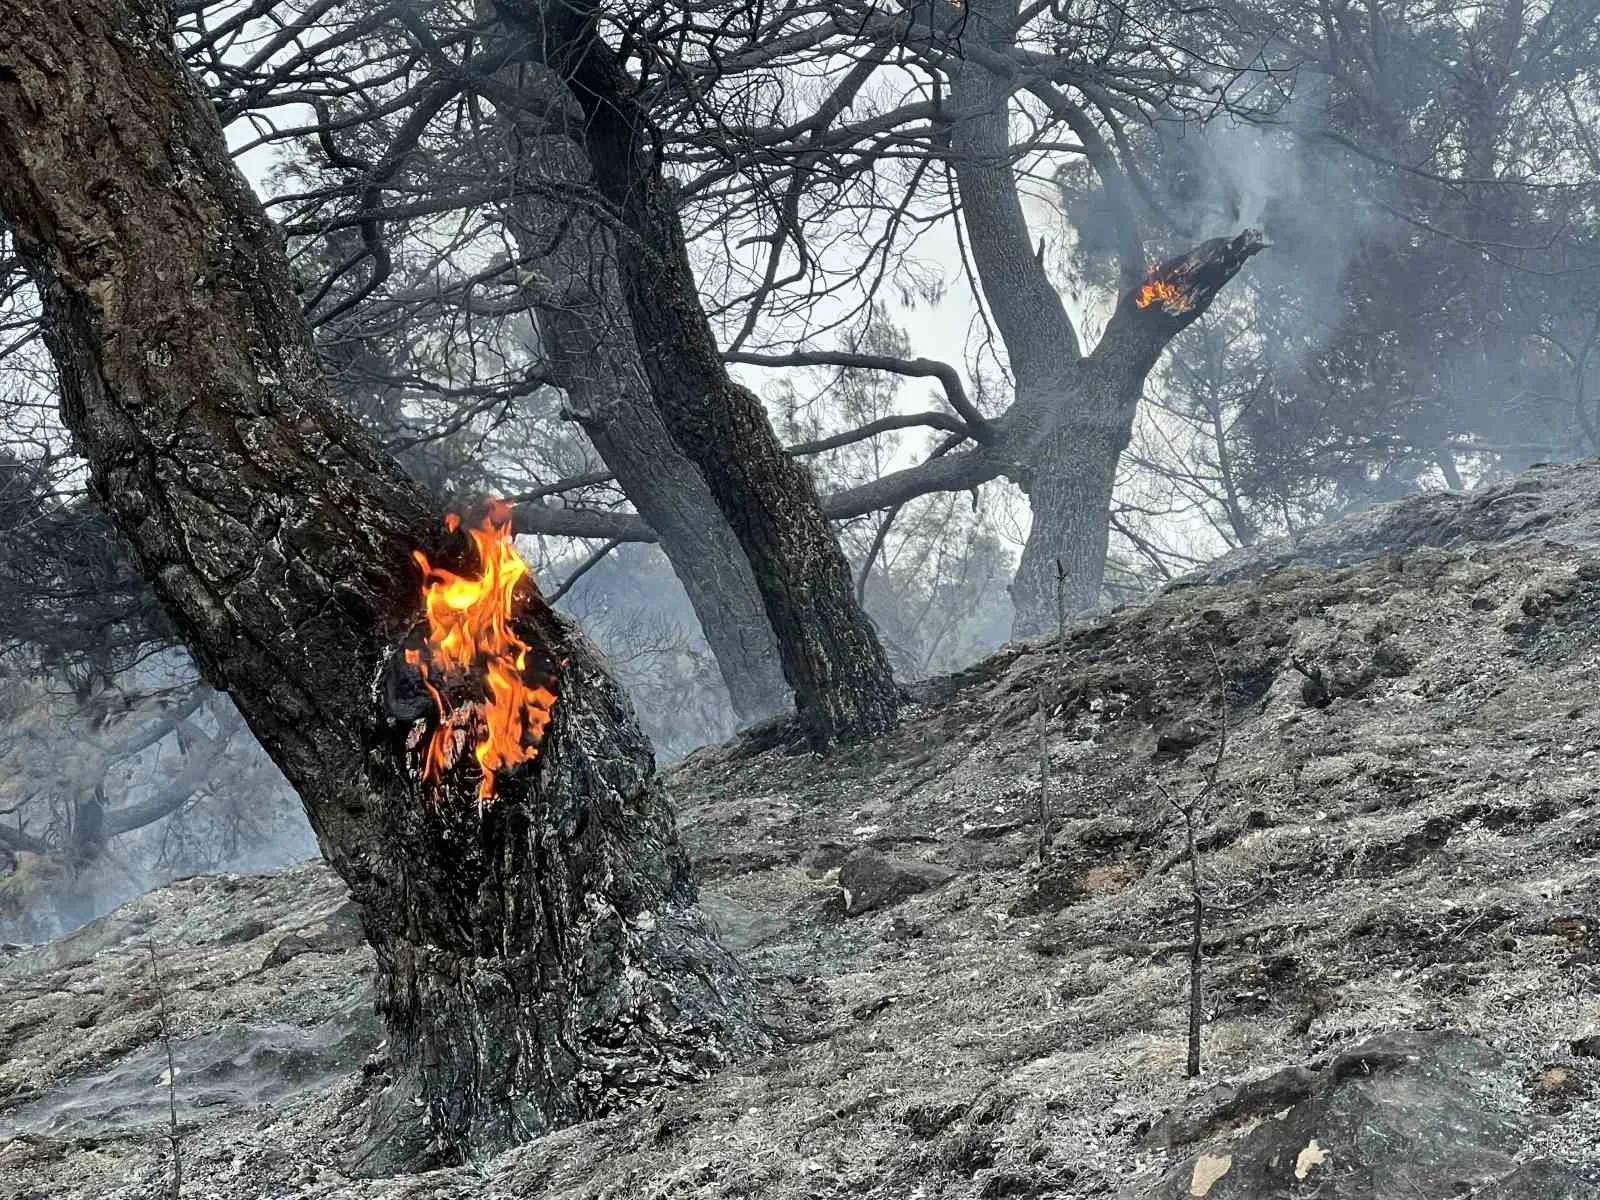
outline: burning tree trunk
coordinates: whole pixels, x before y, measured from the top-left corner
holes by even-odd
[[[653,149],[653,136],[634,83],[596,26],[596,8],[586,0],[495,0],[510,25],[525,36],[529,55],[563,79],[584,114],[581,126],[597,190],[632,235],[616,239],[618,269],[642,359],[660,414],[675,443],[699,469],[750,561],[807,734],[818,747],[870,737],[894,726],[900,697],[876,633],[855,598],[848,565],[823,514],[810,472],[783,452],[758,398],[729,377],[699,299],[677,210]]]
[[[1016,398],[1000,422],[1001,444],[978,452],[1029,493],[1033,523],[1012,588],[1015,636],[1039,636],[1056,627],[1056,560],[1065,567],[1070,611],[1090,611],[1100,603],[1112,497],[1121,453],[1127,444],[1146,377],[1166,344],[1207,308],[1217,293],[1262,242],[1255,232],[1205,243],[1190,253],[1156,265],[1145,275],[1132,189],[1094,117],[1065,89],[1034,78],[1024,86],[1074,132],[1111,205],[1124,294],[1098,346],[1086,355],[1030,235],[1013,172],[1009,106],[1017,81],[1011,43],[1017,27],[1018,0],[969,0],[961,61],[951,72],[952,106],[961,113],[952,126],[953,165],[974,264],[1014,375]],[[1173,295],[1151,304],[1151,284],[1174,288]]]
[[[299,792],[326,856],[351,887],[379,962],[378,998],[392,1038],[397,1076],[387,1095],[393,1133],[415,1130],[430,1146],[391,1140],[380,1160],[402,1162],[423,1152],[476,1153],[618,1106],[661,1081],[689,1076],[760,1044],[742,974],[692,914],[693,887],[652,757],[627,702],[577,629],[544,606],[524,580],[508,591],[510,627],[530,649],[517,671],[557,696],[536,758],[494,775],[492,800],[480,797],[484,774],[464,745],[482,725],[483,662],[461,677],[418,673],[439,663],[420,649],[417,551],[470,579],[477,565],[459,533],[444,533],[420,489],[331,401],[302,320],[279,237],[233,165],[210,105],[172,50],[171,5],[161,0],[13,0],[0,6],[0,211],[43,295],[49,344],[60,370],[64,417],[90,466],[92,487],[210,681],[229,691],[254,733]],[[433,736],[442,707],[456,714],[442,746]],[[424,779],[429,748],[439,749],[436,779]]]

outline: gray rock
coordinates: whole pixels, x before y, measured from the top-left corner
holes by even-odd
[[[1159,1144],[1215,1135],[1215,1141],[1184,1159],[1154,1187],[1141,1194],[1147,1200],[1264,1200],[1303,1195],[1325,1200],[1444,1200],[1449,1197],[1494,1195],[1505,1200],[1581,1200],[1593,1197],[1592,1186],[1548,1159],[1526,1159],[1523,1152],[1541,1120],[1525,1111],[1515,1090],[1515,1072],[1498,1052],[1467,1034],[1449,1030],[1430,1032],[1401,1031],[1373,1037],[1319,1070],[1282,1070],[1260,1083],[1208,1094],[1215,1103],[1211,1113],[1192,1112],[1162,1121],[1150,1135]]]
[[[1570,1044],[1571,1051],[1574,1056],[1591,1058],[1600,1058],[1600,1034],[1573,1039]]]
[[[1142,1139],[1147,1144],[1167,1149],[1188,1145],[1254,1118],[1277,1112],[1310,1098],[1318,1081],[1318,1072],[1302,1066],[1282,1068],[1259,1080],[1219,1084],[1201,1095],[1195,1102],[1170,1112],[1154,1125]]]
[[[262,969],[267,970],[283,965],[304,954],[340,954],[363,945],[359,908],[353,901],[346,901],[326,919],[320,928],[308,934],[292,934],[278,941],[263,961]]]
[[[744,952],[780,938],[792,929],[792,923],[778,915],[753,908],[721,895],[707,891],[700,894],[699,907],[708,925],[726,947],[737,952]]]
[[[949,881],[956,872],[934,864],[889,856],[873,849],[862,849],[853,854],[840,868],[839,882],[844,892],[846,914],[855,916],[890,906],[912,895],[932,890]]]

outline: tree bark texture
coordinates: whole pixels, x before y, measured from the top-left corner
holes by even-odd
[[[590,209],[547,200],[548,189],[532,185],[502,206],[521,255],[542,275],[540,296],[556,295],[539,303],[539,333],[554,378],[566,393],[568,405],[630,501],[649,524],[690,599],[740,719],[753,722],[787,710],[792,702],[775,641],[749,561],[696,466],[675,446],[654,403],[618,278],[616,236]],[[501,69],[496,78],[526,102],[521,109],[503,108],[513,172],[530,184],[555,182],[578,194],[593,183],[584,149],[569,132],[582,118],[562,81],[541,64],[524,62]]]
[[[595,9],[580,0],[495,0],[508,26],[525,34],[529,55],[563,79],[582,111],[582,134],[598,192],[622,226],[616,245],[619,277],[656,405],[675,444],[696,464],[749,559],[807,735],[817,747],[871,737],[894,726],[900,696],[876,633],[855,598],[849,568],[821,508],[810,471],[784,454],[758,398],[729,377],[698,296],[676,205],[652,148],[651,130],[632,81],[597,27]]]
[[[539,758],[502,777],[495,802],[477,805],[475,762],[447,774],[442,796],[421,783],[417,737],[432,715],[397,653],[420,621],[420,584],[410,551],[471,572],[459,537],[446,537],[424,494],[330,398],[290,282],[281,239],[231,161],[213,110],[172,49],[171,5],[161,0],[11,0],[0,6],[0,212],[43,295],[48,342],[60,371],[63,415],[90,469],[92,488],[210,682],[228,691],[256,736],[299,792],[324,852],[358,900],[378,964],[378,1003],[389,1028],[396,1071],[372,1165],[481,1152],[625,1104],[660,1082],[693,1076],[764,1041],[749,1015],[746,978],[695,917],[691,879],[649,748],[625,699],[579,632],[530,594],[520,629],[555,673],[559,699]]]
[[[1124,292],[1095,349],[1072,364],[1058,391],[1022,396],[1004,434],[1025,466],[1015,476],[1028,493],[1034,521],[1012,585],[1015,636],[1039,637],[1057,628],[1057,558],[1066,569],[1066,611],[1079,614],[1098,607],[1109,538],[1109,522],[1121,452],[1128,446],[1146,378],[1169,342],[1200,316],[1249,258],[1264,246],[1259,233],[1247,231],[1231,239],[1214,239],[1152,266],[1149,275],[1182,290],[1181,307],[1157,301],[1141,305],[1139,288]]]

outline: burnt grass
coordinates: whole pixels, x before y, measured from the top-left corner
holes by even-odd
[[[383,1063],[377,1027],[361,1011],[371,976],[367,949],[329,938],[343,895],[318,863],[270,876],[179,881],[51,946],[1,954],[0,1071],[0,1196],[152,1196],[163,1171],[165,1093],[139,1075],[115,1112],[61,1115],[156,1042],[142,940],[162,946],[177,1047],[201,1072],[231,1053],[236,1087],[180,1092],[186,1177],[203,1196],[950,1197],[1141,1195],[1173,1161],[1140,1136],[1194,1093],[1183,1077],[1187,898],[1180,823],[1156,785],[1179,797],[1200,792],[1225,727],[1227,743],[1199,821],[1208,921],[1203,1086],[1330,1058],[1376,1031],[1452,1027],[1482,1038],[1524,1076],[1558,1065],[1582,1084],[1550,1111],[1532,1149],[1580,1167],[1600,1168],[1600,1061],[1569,1050],[1600,1025],[1600,555],[1584,545],[1529,541],[1395,551],[1349,567],[1284,567],[1254,578],[1183,587],[1042,644],[1010,646],[966,672],[924,684],[892,736],[824,758],[752,739],[698,752],[668,776],[710,913],[759,978],[781,1049],[628,1111],[472,1166],[415,1179],[358,1180],[342,1169]],[[873,912],[846,917],[838,867],[861,846],[954,869],[951,881]],[[1037,705],[1048,704],[1050,836],[1040,863]],[[266,1049],[294,1045],[299,1081],[283,1084]]]

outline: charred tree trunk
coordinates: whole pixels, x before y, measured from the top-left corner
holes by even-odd
[[[1008,354],[1017,399],[1002,428],[1013,465],[1007,472],[1028,494],[1033,523],[1012,586],[1014,637],[1039,636],[1056,625],[1057,559],[1064,565],[1068,611],[1093,610],[1099,600],[1108,535],[1109,507],[1119,456],[1127,440],[1120,381],[1085,366],[1077,334],[1035,250],[1020,199],[1012,164],[1009,107],[1012,83],[979,62],[983,39],[1003,34],[1016,10],[1015,0],[977,0],[963,44],[968,59],[952,74],[952,99],[965,115],[952,127],[953,166],[973,258],[985,296]]]
[[[584,0],[495,0],[510,26],[525,35],[529,54],[563,79],[583,112],[583,139],[598,190],[628,234],[616,240],[619,277],[655,402],[673,441],[698,468],[750,561],[807,736],[818,747],[870,737],[894,726],[900,696],[875,631],[854,597],[850,571],[820,506],[813,479],[805,467],[784,454],[758,398],[729,377],[697,293],[676,205],[652,147],[652,131],[632,81],[596,26],[596,10]]]
[[[232,163],[209,101],[176,58],[166,0],[11,0],[0,7],[0,212],[43,296],[49,345],[60,370],[64,417],[90,467],[92,487],[209,680],[229,692],[254,733],[299,792],[324,852],[358,900],[379,967],[378,998],[394,1047],[396,1077],[387,1094],[393,1136],[374,1163],[479,1152],[625,1104],[661,1081],[689,1076],[761,1043],[741,973],[694,916],[692,881],[649,750],[625,699],[576,629],[531,597],[520,629],[556,670],[559,700],[539,758],[503,776],[493,804],[475,803],[476,763],[447,773],[442,796],[419,783],[419,709],[408,705],[395,652],[417,627],[421,595],[411,550],[451,563],[456,552],[421,491],[330,398],[291,286],[281,240]]]
[[[625,493],[651,527],[689,597],[740,719],[753,721],[775,715],[792,704],[775,641],[748,561],[697,468],[675,447],[656,407],[621,291],[614,234],[588,209],[546,200],[550,182],[580,191],[593,180],[583,148],[567,133],[582,119],[566,87],[545,66],[525,62],[499,71],[496,79],[520,99],[523,107],[502,106],[513,171],[528,189],[504,205],[508,225],[529,268],[544,275],[536,300],[542,346],[570,408]]]
[[[1013,637],[1038,638],[1056,630],[1058,623],[1057,592],[1064,587],[1065,612],[1075,615],[1092,611],[1099,605],[1109,538],[1109,515],[1121,453],[1128,435],[1112,422],[1095,424],[1079,420],[1045,436],[1030,446],[1029,468],[1020,474],[1020,482],[1029,500],[1032,522],[1010,589],[1014,607]],[[1057,563],[1064,569],[1064,576],[1058,576]]]

